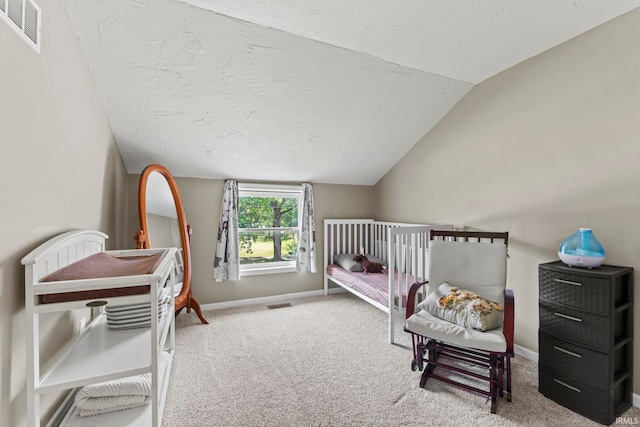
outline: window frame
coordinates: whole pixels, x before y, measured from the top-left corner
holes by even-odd
[[[245,231],[249,232],[254,231],[271,231],[278,230],[283,231],[290,230],[294,230],[300,235],[301,230],[304,189],[303,184],[274,184],[252,183],[238,183],[238,206],[242,197],[277,197],[296,198],[298,201],[298,227],[292,227],[238,228],[238,241],[240,241],[240,232]],[[296,272],[296,260],[282,261],[264,263],[244,264],[240,264],[240,272],[241,276],[246,276],[292,272]]]

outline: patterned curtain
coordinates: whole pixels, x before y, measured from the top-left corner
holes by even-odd
[[[227,180],[224,187],[218,233],[218,238],[214,264],[214,278],[216,282],[224,280],[235,281],[240,279],[240,269],[238,233],[238,186],[236,180]]]
[[[316,251],[315,236],[314,211],[313,190],[312,185],[308,183],[303,183],[304,194],[302,220],[300,235],[298,246],[296,264],[296,270],[302,272],[307,271],[312,273],[316,272]]]

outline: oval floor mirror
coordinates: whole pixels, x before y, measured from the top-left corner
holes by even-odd
[[[137,245],[138,249],[170,247],[177,247],[176,274],[175,314],[178,315],[184,308],[189,313],[193,309],[203,324],[208,324],[201,311],[199,304],[193,297],[191,289],[191,250],[190,245],[191,227],[187,224],[181,199],[176,182],[168,169],[160,165],[154,164],[146,167],[141,174],[138,189],[138,208],[140,228],[136,236]]]

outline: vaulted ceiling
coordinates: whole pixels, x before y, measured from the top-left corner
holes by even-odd
[[[274,181],[297,181],[373,185],[426,134],[476,84],[622,14],[640,6],[640,0],[250,0],[64,0],[67,13],[84,52],[115,139],[129,173],[139,173],[149,163],[159,163],[169,168],[175,176]]]

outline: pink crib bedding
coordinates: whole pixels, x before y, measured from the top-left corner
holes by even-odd
[[[336,264],[331,264],[327,266],[327,272],[330,280],[335,280],[340,285],[344,287],[348,287],[361,294],[381,304],[387,308],[389,304],[389,280],[388,273],[366,274],[366,275],[361,272],[350,272]],[[407,290],[404,285],[408,280],[408,288],[413,283],[421,279],[416,279],[410,274],[407,279],[407,273],[401,273],[400,281],[402,285],[402,306],[406,307]],[[398,287],[398,272],[394,271],[394,284]],[[396,288],[396,294],[400,293]]]

